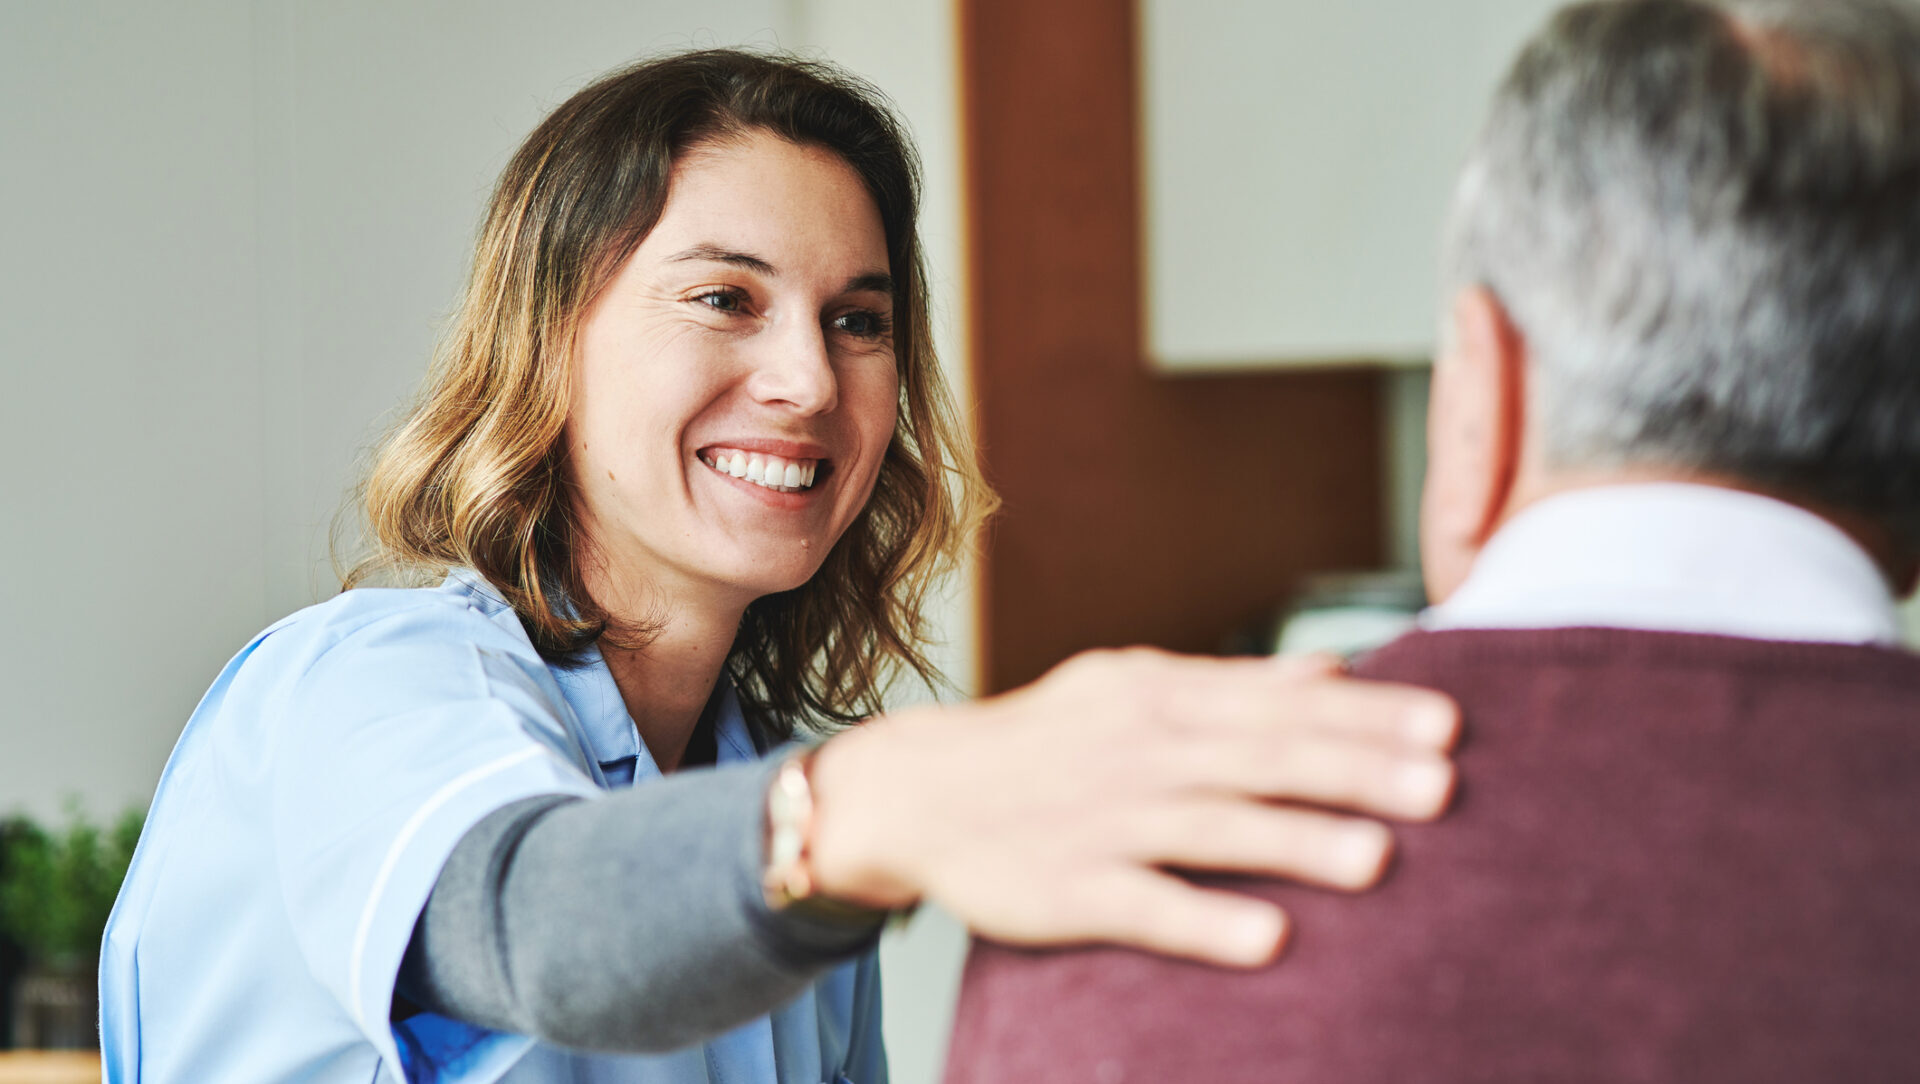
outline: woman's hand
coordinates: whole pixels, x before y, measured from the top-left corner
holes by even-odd
[[[1275,906],[1241,894],[1192,886],[1161,867],[1277,875],[1353,891],[1367,888],[1381,875],[1392,846],[1387,829],[1373,821],[1273,803],[1292,801],[1414,820],[1436,817],[1449,801],[1454,775],[1446,754],[1459,730],[1453,702],[1430,691],[1346,679],[1331,656],[1291,661],[1202,659],[1131,648],[1079,655],[1022,689],[976,703],[916,709],[881,719],[825,743],[811,769],[816,803],[811,869],[822,894],[873,906],[896,907],[924,898],[938,903],[983,936],[1018,944],[1114,942],[1225,965],[1256,966],[1272,959],[1285,939],[1285,917]]]

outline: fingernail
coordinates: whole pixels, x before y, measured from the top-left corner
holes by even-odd
[[[1372,883],[1383,867],[1393,838],[1385,827],[1373,822],[1359,822],[1347,826],[1338,845],[1338,860],[1346,873],[1345,883],[1355,886],[1364,886]]]
[[[1419,744],[1436,747],[1445,747],[1451,743],[1457,728],[1456,713],[1450,704],[1438,703],[1421,707],[1408,716],[1405,732],[1409,741]]]
[[[1284,930],[1284,919],[1276,908],[1249,909],[1226,924],[1225,932],[1235,958],[1250,966],[1266,962],[1277,949]]]
[[[1438,812],[1443,808],[1451,789],[1453,776],[1452,766],[1448,762],[1414,761],[1403,764],[1399,769],[1396,789],[1406,812],[1415,815],[1430,815]]]

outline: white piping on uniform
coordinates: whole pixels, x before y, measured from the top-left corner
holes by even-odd
[[[447,783],[430,797],[403,826],[388,851],[374,881],[356,931],[351,954],[348,990],[356,1023],[365,1034],[372,1034],[367,1023],[361,992],[364,956],[378,904],[401,855],[426,820],[459,792],[484,779],[548,752],[543,746],[532,746],[473,769]]]

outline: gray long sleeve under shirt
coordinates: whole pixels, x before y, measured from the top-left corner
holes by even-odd
[[[570,1047],[613,1052],[655,1052],[685,1047],[771,1010],[795,996],[830,966],[872,946],[882,923],[854,925],[770,910],[762,896],[765,796],[777,761],[694,770],[600,798],[538,797],[507,805],[478,822],[455,846],[416,925],[396,983],[396,996],[421,1010]]]

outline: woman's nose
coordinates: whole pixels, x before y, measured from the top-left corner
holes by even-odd
[[[784,407],[804,416],[831,412],[837,405],[838,387],[826,331],[818,323],[797,322],[775,334],[763,336],[748,387],[755,400]]]

